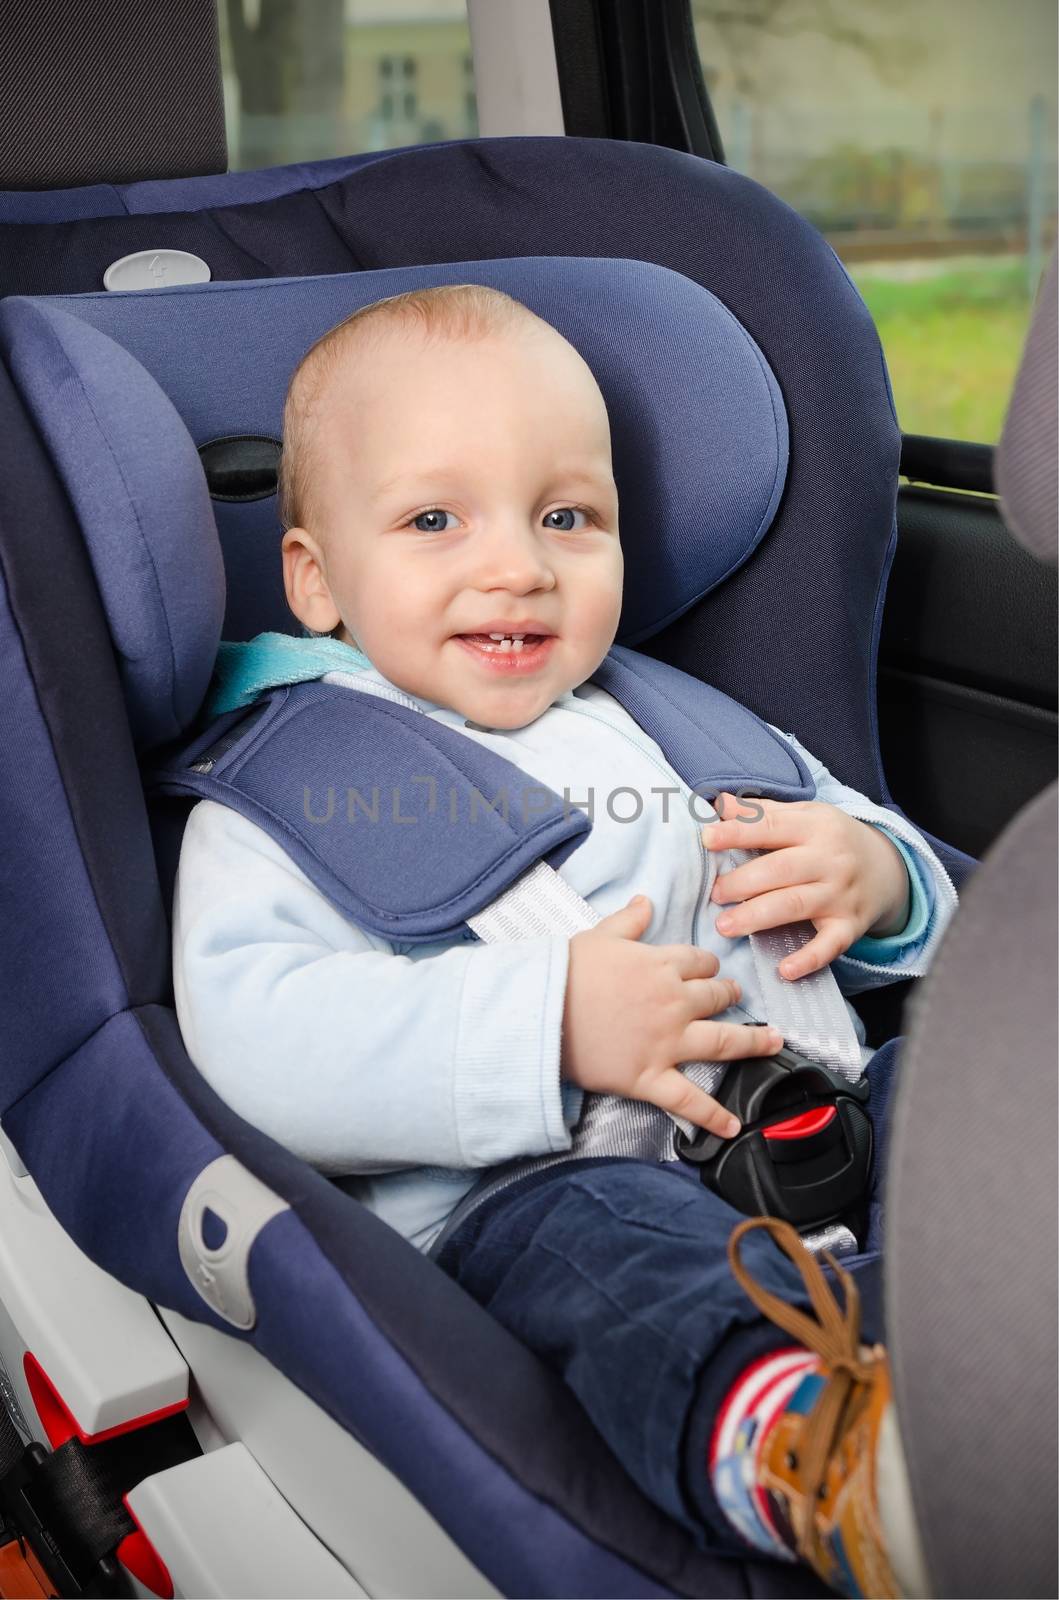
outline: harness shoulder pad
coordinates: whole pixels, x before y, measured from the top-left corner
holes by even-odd
[[[341,686],[315,681],[283,686],[266,694],[249,709],[227,714],[183,747],[168,752],[146,781],[152,791],[214,799],[239,811],[274,837],[316,886],[359,925],[391,941],[428,942],[461,936],[468,918],[489,905],[517,875],[541,859],[557,867],[589,828],[588,819],[496,753],[417,712],[368,693],[353,693]]]
[[[809,800],[816,795],[815,785],[806,765],[796,751],[758,716],[732,698],[676,667],[622,646],[614,646],[590,680],[611,693],[660,747],[669,762],[693,791],[710,800],[721,790],[785,800]]]

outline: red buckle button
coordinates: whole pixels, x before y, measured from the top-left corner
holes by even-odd
[[[837,1115],[837,1108],[833,1104],[802,1113],[792,1118],[770,1125],[763,1130],[765,1139],[790,1140],[804,1138],[821,1132]]]

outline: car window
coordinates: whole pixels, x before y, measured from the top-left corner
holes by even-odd
[[[1056,229],[1056,7],[1053,0],[888,0],[691,0],[701,64],[730,165],[767,186],[815,224],[836,249],[873,313],[886,353],[903,431],[993,444],[999,436],[1033,301]]]
[[[229,168],[244,170],[477,135],[477,116],[470,41],[465,0],[218,0]]]

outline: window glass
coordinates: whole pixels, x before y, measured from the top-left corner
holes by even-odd
[[[477,111],[465,0],[218,0],[230,170],[244,170],[477,135]]]
[[[870,308],[883,342],[904,432],[994,443],[999,435],[1033,301],[1056,231],[1056,0],[812,0],[691,0],[702,68],[730,165],[768,187],[814,223],[834,247]]]

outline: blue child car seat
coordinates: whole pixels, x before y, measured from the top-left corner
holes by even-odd
[[[634,258],[670,267],[711,290],[756,340],[780,386],[794,429],[783,495],[770,535],[747,566],[649,640],[649,650],[691,671],[798,736],[835,772],[876,801],[887,799],[876,734],[874,669],[885,582],[893,550],[900,437],[881,350],[872,322],[832,250],[808,223],[761,186],[726,167],[662,147],[591,139],[516,137],[455,141],[401,151],[374,152],[293,168],[0,197],[7,247],[0,268],[0,293],[56,294],[101,289],[106,268],[132,249],[173,248],[196,252],[219,281],[539,255]],[[260,613],[257,593],[231,584],[224,637],[244,639],[263,626],[288,626],[278,573],[272,573],[269,612]],[[783,595],[801,627],[777,627],[775,611],[758,603],[761,593]],[[237,515],[221,516],[222,543],[236,537]],[[808,651],[801,629],[814,631],[821,648]]]
[[[1,635],[9,692],[0,708],[8,859],[3,880],[19,981],[4,994],[0,1121],[56,1218],[91,1259],[163,1309],[207,1393],[232,1333],[196,1293],[177,1252],[177,1224],[189,1187],[212,1162],[233,1160],[271,1212],[250,1249],[246,1276],[257,1319],[242,1337],[402,1481],[488,1583],[505,1593],[602,1594],[816,1594],[808,1574],[706,1554],[632,1487],[556,1378],[399,1236],[222,1105],[188,1062],[171,1007],[165,904],[139,770],[196,724],[219,640],[287,627],[272,498],[210,500],[197,449],[219,438],[276,436],[288,373],[312,338],[357,305],[422,283],[484,281],[523,297],[583,349],[609,401],[629,577],[620,637],[690,670],[804,740],[843,779],[884,801],[872,695],[878,623],[893,540],[899,438],[881,354],[869,317],[834,255],[809,225],[758,186],[714,165],[649,147],[599,146],[593,141],[516,140],[443,147],[373,164],[336,188],[385,174],[357,217],[386,217],[383,267],[346,276],[5,302],[0,309],[0,397],[13,464],[0,487]],[[701,337],[712,318],[750,333],[789,427],[789,458],[754,514],[741,449],[764,450],[760,416]],[[644,369],[645,323],[617,304],[631,282],[657,313],[658,335]],[[565,216],[587,248],[573,259],[541,255]],[[311,1527],[323,1528],[322,1514],[292,1486],[285,1491]],[[413,241],[447,257],[444,265],[407,265]],[[163,858],[181,818],[152,818]],[[330,1526],[325,1539],[355,1574],[357,1557]]]

